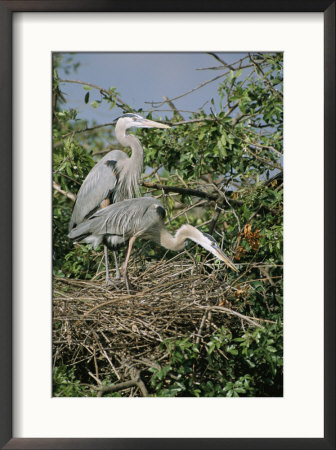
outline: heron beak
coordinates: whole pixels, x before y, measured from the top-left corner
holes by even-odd
[[[153,121],[152,120],[144,119],[141,123],[141,127],[146,128],[162,128],[166,129],[171,127],[168,125]]]
[[[212,252],[216,257],[222,261],[229,267],[236,272],[240,271],[239,270],[235,264],[229,259],[219,247],[215,247],[217,248],[212,248]]]

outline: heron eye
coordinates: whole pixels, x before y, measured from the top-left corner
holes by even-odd
[[[214,247],[218,246],[217,245],[215,242],[211,242],[211,246]]]

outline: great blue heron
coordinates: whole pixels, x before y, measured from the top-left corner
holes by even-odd
[[[120,144],[125,147],[131,147],[132,153],[129,158],[125,152],[118,150],[112,150],[107,154],[94,166],[85,179],[78,193],[69,225],[69,231],[87,219],[99,209],[104,208],[113,203],[121,201],[125,199],[134,197],[139,194],[139,183],[143,168],[143,149],[139,140],[135,135],[126,135],[126,130],[130,128],[170,128],[169,126],[161,123],[146,119],[136,114],[127,113],[121,116],[117,121],[115,129],[115,135]],[[109,277],[107,248],[104,244],[106,275],[106,283],[109,283]],[[116,272],[118,278],[120,275],[115,252],[113,252],[116,266]]]
[[[137,238],[151,240],[170,250],[178,251],[184,248],[186,241],[190,239],[203,247],[229,266],[234,272],[239,270],[232,261],[225,255],[213,237],[188,224],[184,225],[177,230],[175,236],[169,233],[164,224],[164,220],[166,213],[164,208],[159,200],[149,197],[142,197],[126,200],[113,204],[95,213],[87,220],[83,222],[72,230],[68,237],[77,242],[90,243],[95,249],[102,243],[112,249],[116,249],[122,245],[128,242],[128,248],[126,258],[122,268],[124,275],[127,289],[129,293],[129,285],[127,275],[127,267],[133,244]]]

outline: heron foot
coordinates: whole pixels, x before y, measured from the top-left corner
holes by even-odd
[[[121,274],[119,268],[117,256],[115,251],[113,251],[114,260],[115,264],[116,274],[115,278],[118,279],[122,278],[121,277]]]
[[[133,290],[135,290],[133,285],[130,282],[128,278],[127,274],[125,274],[124,277],[126,287],[128,295],[131,295]]]
[[[114,281],[110,278],[109,278],[105,280],[105,285],[108,287],[113,287],[117,290],[119,290],[119,289],[116,284],[115,281]]]
[[[122,279],[121,278],[121,274],[118,268],[116,271],[115,279],[118,280]]]

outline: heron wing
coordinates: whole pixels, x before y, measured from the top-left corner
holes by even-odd
[[[118,162],[126,159],[129,157],[125,153],[119,150],[113,150],[103,157],[91,170],[85,179],[78,193],[69,225],[69,230],[82,222],[99,209],[102,201],[108,197],[112,196],[118,182]]]
[[[162,219],[161,209],[163,209],[162,204],[157,200],[150,197],[142,197],[140,198],[130,199],[118,202],[96,212],[90,218],[79,225],[70,232],[69,237],[75,240],[81,240],[90,236],[100,237],[100,241],[107,236],[119,236],[123,241],[127,241],[132,236],[140,236],[146,234],[149,229],[155,234],[155,229],[161,227]]]
[[[162,206],[159,201],[150,197],[140,197],[142,198],[128,199],[114,204],[97,212],[94,216],[98,219],[100,228],[96,229],[96,232],[107,234],[123,235],[128,238],[131,236],[141,235],[146,230],[154,225],[160,218],[156,211],[157,207]]]

